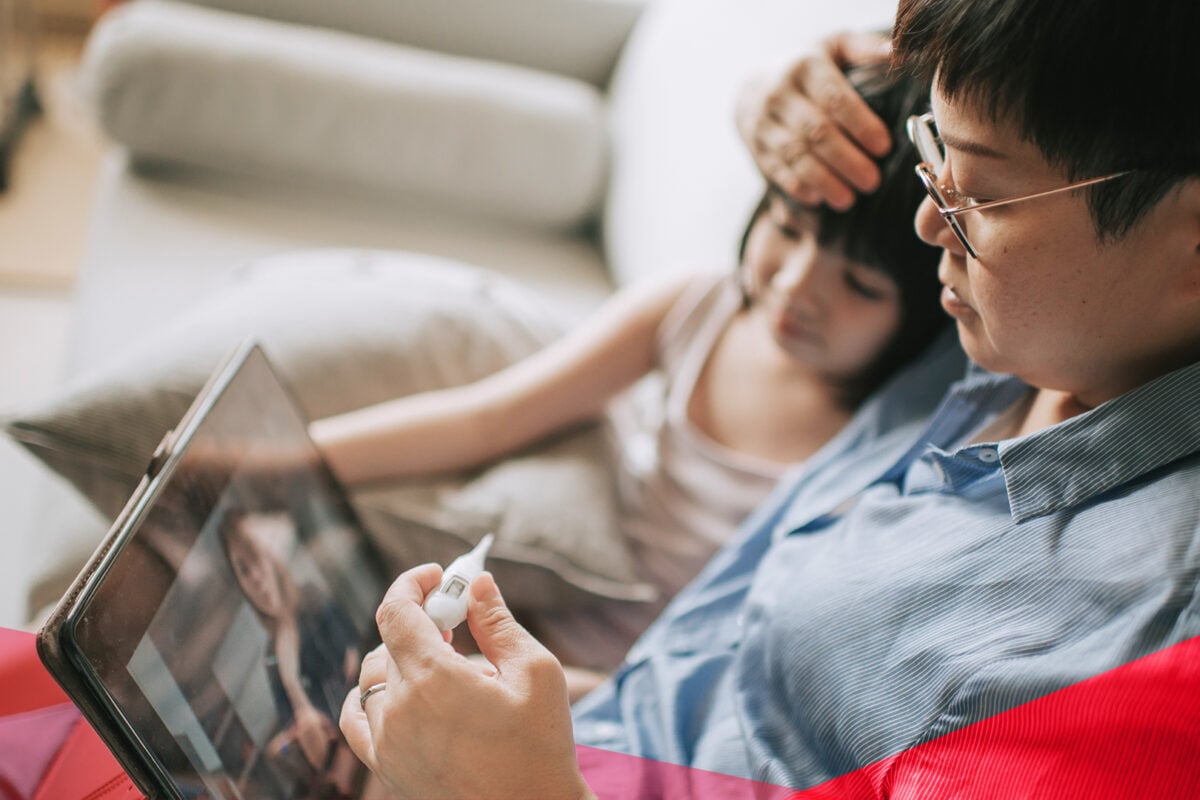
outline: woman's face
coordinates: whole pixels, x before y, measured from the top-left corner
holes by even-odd
[[[242,517],[237,521],[235,531],[228,537],[227,546],[229,560],[239,586],[252,605],[262,614],[271,618],[277,618],[286,612],[283,589],[280,580],[280,565],[265,543],[265,536],[270,533],[270,528],[281,523],[273,515],[251,514]],[[291,525],[285,516],[282,523]]]
[[[927,198],[916,212],[916,232],[928,243],[944,249],[938,275],[943,284],[942,305],[955,320],[964,350],[975,363],[991,371],[1016,375],[1032,386],[1071,394],[1084,406],[1093,407],[1195,358],[1197,219],[1185,196],[1186,184],[1159,202],[1132,230],[1115,241],[1099,239],[1084,191],[1072,191],[959,215],[978,257],[970,256]],[[935,84],[930,103],[948,154],[941,181],[962,193],[983,198],[1013,197],[1068,185],[1072,177],[1049,162],[1018,126],[968,102],[951,103]]]
[[[841,382],[856,379],[868,368],[897,333],[901,317],[900,290],[890,276],[863,263],[851,260],[838,250],[817,244],[815,217],[805,211],[797,211],[773,194],[751,229],[744,256],[743,277],[755,311],[763,319],[775,341],[785,352],[831,381]]]

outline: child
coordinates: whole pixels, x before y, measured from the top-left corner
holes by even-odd
[[[859,404],[892,373],[921,351],[945,325],[937,303],[936,250],[915,239],[911,219],[924,193],[911,174],[916,157],[903,134],[904,121],[927,104],[927,87],[888,77],[883,67],[850,75],[873,109],[895,129],[898,146],[879,164],[884,177],[880,189],[845,212],[801,209],[770,187],[755,212],[742,242],[741,266],[736,274],[694,273],[632,287],[617,294],[587,323],[541,352],[477,383],[403,398],[314,423],[311,433],[340,479],[349,483],[475,466],[514,451],[548,434],[600,417],[612,397],[654,369],[663,371],[667,389],[650,461],[622,463],[622,497],[625,531],[646,579],[658,586],[664,603],[692,577],[774,485],[784,470],[814,454],[849,421]],[[587,609],[546,616],[531,627],[564,663],[610,669],[662,606]]]

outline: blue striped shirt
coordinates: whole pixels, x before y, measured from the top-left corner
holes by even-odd
[[[920,436],[911,425],[881,426],[872,416],[888,409],[867,407],[843,440],[787,482],[640,640],[614,678],[576,706],[576,738],[582,744],[804,789],[1200,634],[1200,363],[1176,371],[1068,421],[1021,438],[966,444],[1030,390],[1016,379],[975,370],[953,387]],[[883,406],[907,400],[894,392]]]

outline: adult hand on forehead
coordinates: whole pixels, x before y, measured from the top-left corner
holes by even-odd
[[[736,114],[737,128],[764,177],[800,202],[810,206],[824,203],[843,211],[855,202],[856,192],[871,192],[879,185],[880,173],[872,158],[885,155],[892,146],[887,126],[874,113],[842,73],[844,66],[887,61],[891,44],[885,36],[868,33],[841,33],[823,41],[815,52],[806,54],[775,73],[762,75],[745,85],[739,97]]]
[[[512,618],[490,574],[485,572],[471,585],[467,622],[486,663],[470,660],[455,651],[421,607],[424,597],[441,582],[442,568],[429,564],[406,571],[391,586],[376,616],[384,644],[364,657],[358,687],[350,691],[342,709],[341,728],[354,752],[383,781],[393,798],[591,798],[577,767],[565,680],[558,661]],[[381,684],[387,687],[360,701],[363,691]]]

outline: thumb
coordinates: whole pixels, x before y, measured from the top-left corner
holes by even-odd
[[[515,619],[507,607],[491,573],[484,571],[471,585],[467,619],[469,628],[482,655],[503,673],[503,663],[519,657],[535,640]]]

